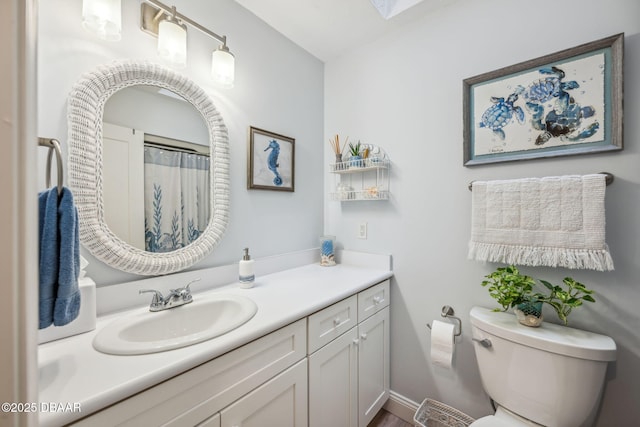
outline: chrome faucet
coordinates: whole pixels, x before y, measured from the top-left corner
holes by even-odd
[[[185,287],[174,289],[170,289],[168,294],[165,298],[160,291],[149,289],[143,289],[139,291],[139,294],[146,293],[155,293],[148,309],[153,312],[161,311],[187,304],[192,302],[193,300],[190,289],[191,284],[200,280],[199,278],[189,282]]]

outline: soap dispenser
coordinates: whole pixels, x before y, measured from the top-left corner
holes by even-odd
[[[251,288],[253,285],[255,280],[254,267],[254,260],[251,259],[249,253],[249,248],[244,248],[244,253],[243,257],[239,262],[239,280],[241,288]]]

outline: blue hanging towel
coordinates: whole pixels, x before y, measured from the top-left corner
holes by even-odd
[[[39,214],[39,328],[42,329],[47,327],[53,323],[53,315],[55,300],[59,263],[59,249],[57,221],[58,212],[58,197],[56,189],[49,189],[38,194]]]
[[[40,244],[39,277],[39,329],[45,328],[51,325],[60,326],[66,325],[78,316],[80,307],[80,294],[78,284],[78,279],[80,268],[78,218],[77,210],[73,202],[73,195],[69,189],[63,188],[59,197],[55,188],[39,193],[39,240]]]

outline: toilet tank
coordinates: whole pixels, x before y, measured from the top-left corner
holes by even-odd
[[[616,344],[610,337],[546,322],[537,328],[520,325],[513,313],[495,312],[487,308],[473,307],[470,313],[476,356],[484,389],[497,404],[527,419],[547,427],[573,427],[590,426],[598,408],[608,363],[616,359]],[[486,339],[492,343],[490,347],[484,347],[480,341]]]

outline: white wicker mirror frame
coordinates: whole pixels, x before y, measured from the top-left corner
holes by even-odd
[[[68,170],[69,184],[73,192],[79,214],[80,240],[92,255],[110,266],[123,271],[143,275],[159,275],[172,273],[188,268],[210,253],[221,240],[227,226],[229,214],[229,148],[227,128],[209,96],[198,86],[188,79],[162,66],[148,62],[132,61],[123,61],[100,67],[82,76],[74,86],[68,98],[68,137],[69,151]],[[192,104],[202,115],[208,127],[211,158],[210,189],[211,214],[208,225],[199,238],[191,244],[177,250],[165,253],[153,253],[134,247],[117,237],[108,227],[104,218],[102,170],[102,125],[104,106],[111,95],[118,90],[135,85],[151,85],[161,87],[176,93]]]

